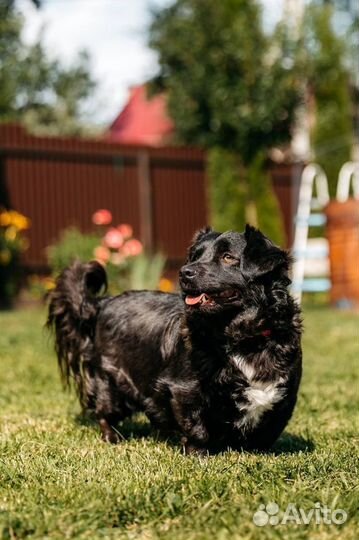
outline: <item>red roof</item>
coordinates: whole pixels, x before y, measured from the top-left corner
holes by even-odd
[[[166,97],[162,93],[150,98],[147,95],[146,86],[143,85],[132,88],[129,99],[123,110],[115,120],[110,127],[106,138],[111,141],[126,144],[131,144],[153,146],[161,146],[167,142],[174,130],[174,124],[167,114],[166,105]]]

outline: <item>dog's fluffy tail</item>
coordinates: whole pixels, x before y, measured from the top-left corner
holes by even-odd
[[[77,261],[63,271],[56,280],[56,285],[50,296],[47,324],[47,328],[53,331],[55,335],[55,348],[63,383],[68,387],[73,376],[76,388],[82,405],[86,405],[84,364],[91,359],[92,341],[94,333],[99,300],[96,296],[102,288],[107,289],[107,280],[106,273],[102,265],[95,261],[84,264]]]

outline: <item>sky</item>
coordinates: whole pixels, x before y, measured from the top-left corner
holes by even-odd
[[[62,59],[63,63],[70,64],[82,48],[88,50],[91,56],[91,64],[92,72],[99,85],[96,95],[91,105],[93,119],[97,122],[105,124],[111,123],[121,110],[126,101],[130,87],[145,81],[156,73],[157,61],[155,53],[146,46],[147,30],[151,17],[151,9],[164,7],[171,4],[173,0],[43,0],[42,10],[37,10],[29,0],[19,0],[18,6],[25,19],[23,39],[29,43],[34,42],[41,31],[48,55]],[[264,8],[264,21],[268,28],[274,26],[281,16],[283,0],[262,0]]]

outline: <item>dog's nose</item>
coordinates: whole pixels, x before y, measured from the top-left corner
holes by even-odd
[[[192,279],[194,278],[197,272],[193,267],[184,266],[180,271],[180,276],[181,278]]]

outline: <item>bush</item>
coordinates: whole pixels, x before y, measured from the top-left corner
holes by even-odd
[[[265,169],[265,159],[263,154],[259,153],[249,166],[247,176],[250,194],[250,199],[255,207],[255,220],[251,224],[260,228],[262,232],[268,236],[275,243],[283,246],[285,242],[284,230],[284,226],[280,209],[279,204],[273,189],[270,175]],[[251,222],[250,215],[248,222]]]
[[[129,274],[129,289],[139,290],[144,289],[156,289],[158,288],[163,289],[161,277],[165,263],[165,257],[159,253],[150,257],[142,254],[133,259],[132,262]]]
[[[12,306],[14,300],[19,292],[21,280],[21,254],[26,249],[27,245],[26,241],[23,236],[23,231],[29,227],[30,221],[23,215],[13,210],[8,211],[0,209],[0,308],[8,308]]]
[[[208,173],[210,185],[210,202],[211,224],[216,230],[223,231],[234,229],[239,231],[244,229],[246,221],[246,187],[240,174],[240,165],[234,154],[224,149],[216,148],[208,152]]]
[[[227,150],[217,148],[209,151],[208,171],[210,186],[211,223],[215,229],[220,231],[233,230],[243,231],[246,223],[258,227],[276,243],[282,246],[284,238],[283,222],[280,213],[278,202],[273,191],[270,178],[264,167],[264,157],[260,152],[246,168],[234,153]]]
[[[59,241],[55,244],[47,248],[47,258],[52,270],[55,275],[59,274],[63,269],[76,259],[78,259],[84,262],[94,258],[94,251],[99,242],[100,239],[98,234],[84,234],[74,227],[70,227],[61,233]]]
[[[339,171],[343,164],[351,159],[354,133],[353,128],[353,106],[351,93],[350,74],[346,59],[348,45],[345,40],[337,35],[333,26],[333,11],[330,5],[323,7],[310,5],[304,20],[304,29],[307,46],[307,56],[309,71],[309,79],[308,83],[313,94],[315,106],[315,121],[312,126],[311,137],[315,159],[323,168],[328,178],[330,196],[335,196]]]
[[[110,226],[112,219],[111,213],[107,210],[100,210],[94,213],[92,219],[97,228],[97,232],[86,234],[72,227],[63,231],[58,243],[48,247],[47,252],[48,260],[55,276],[76,259],[85,262],[95,259],[105,266],[107,271],[110,294],[117,294],[129,289],[153,289],[158,288],[166,260],[162,254],[148,255],[143,253],[143,247],[140,241],[133,237],[133,228],[127,224],[122,224],[115,226]]]

